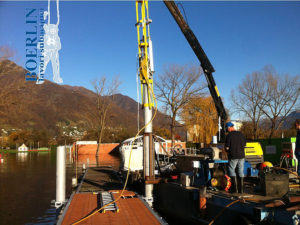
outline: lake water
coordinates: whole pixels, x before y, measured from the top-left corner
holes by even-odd
[[[56,218],[56,213],[55,208],[51,208],[50,202],[55,199],[56,191],[56,151],[49,152],[39,152],[17,153],[1,153],[3,162],[0,162],[0,224],[3,225],[44,224],[55,224]],[[67,197],[71,192],[71,181],[74,168],[67,156],[66,182],[67,190]]]
[[[0,153],[4,162],[0,162],[0,225],[27,225],[31,224],[40,225],[51,225],[56,223],[56,209],[51,207],[51,201],[55,199],[56,193],[56,151],[50,151],[48,152],[9,153]],[[89,164],[89,166],[111,166],[118,171],[120,164],[120,159],[116,156],[108,154],[100,154],[97,160],[95,156],[87,155],[79,155],[76,163],[72,163],[72,159],[67,152],[66,159],[66,197],[68,198],[72,192],[71,181],[73,176],[75,176],[75,167],[77,163],[78,168],[78,177],[81,173],[82,164]]]

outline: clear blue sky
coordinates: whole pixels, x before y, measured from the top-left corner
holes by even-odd
[[[182,1],[186,14],[188,22],[216,70],[214,77],[225,102],[225,107],[230,107],[230,91],[239,85],[246,74],[259,70],[266,65],[272,64],[278,72],[293,75],[300,74],[300,2],[234,2],[230,1],[224,2]],[[135,25],[135,1],[116,2],[118,1],[80,2],[61,1],[60,6],[61,20],[59,30],[62,46],[60,53],[61,75],[65,84],[83,86],[92,89],[90,81],[102,75],[112,76],[118,74],[123,82],[121,89],[121,93],[136,99],[136,69],[137,37]],[[154,21],[151,25],[151,32],[154,48],[154,58],[156,73],[162,73],[164,65],[171,63],[184,64],[198,64],[198,61],[167,9],[162,2],[150,1],[150,18]],[[23,66],[25,61],[25,9],[29,7],[47,8],[47,2],[6,2],[0,1],[0,45],[8,45],[17,50],[17,55],[13,58],[18,64]],[[52,21],[56,22],[55,7],[55,2],[52,2]],[[52,80],[50,65],[46,73],[46,78]]]

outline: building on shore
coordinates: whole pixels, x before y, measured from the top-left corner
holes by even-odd
[[[28,147],[23,143],[19,148],[18,146],[18,151],[28,151]]]

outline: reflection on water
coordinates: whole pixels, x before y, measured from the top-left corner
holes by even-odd
[[[27,153],[23,152],[21,153],[16,153],[17,157],[17,161],[21,162],[25,162],[27,159],[28,153],[26,152]]]
[[[51,225],[55,224],[56,220],[56,210],[55,208],[52,208],[48,209],[45,213],[44,211],[44,215],[33,220],[35,221],[33,222],[26,223],[26,225],[38,225],[36,224],[43,225]]]
[[[3,161],[0,165],[0,224],[10,225],[27,224],[55,224],[55,209],[51,208],[50,204],[51,200],[55,199],[56,169],[56,151],[50,152],[6,153],[1,153]],[[67,179],[66,183],[67,189],[67,197],[71,192],[71,180],[73,168],[68,159],[67,166]]]

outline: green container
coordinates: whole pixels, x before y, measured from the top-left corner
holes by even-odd
[[[257,141],[260,142],[264,155],[264,161],[268,161],[272,163],[274,165],[276,165],[280,163],[280,159],[282,152],[282,143],[287,142],[292,142],[292,143],[296,142],[296,137],[291,137],[293,138],[275,138],[270,140],[268,139],[262,139]],[[295,164],[295,162],[292,163]]]

